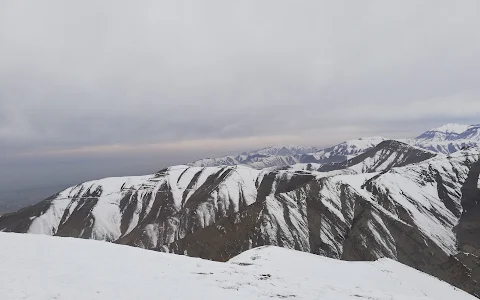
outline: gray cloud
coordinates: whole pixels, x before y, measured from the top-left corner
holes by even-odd
[[[185,145],[183,159],[240,148],[257,147],[267,142],[327,145],[360,135],[413,136],[421,131],[446,122],[478,123],[480,108],[480,39],[478,34],[480,2],[474,0],[456,1],[304,1],[297,3],[286,1],[142,1],[138,2],[110,1],[48,1],[9,1],[0,3],[0,145],[4,156],[10,161],[22,153],[41,156],[43,152],[85,149],[95,152],[97,147],[137,145],[131,152],[136,153],[149,145],[179,143],[177,149]],[[202,140],[216,145],[209,153],[208,145],[197,151]]]

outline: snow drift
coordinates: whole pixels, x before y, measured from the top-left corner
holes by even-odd
[[[266,247],[250,250],[234,258],[227,263],[220,263],[170,254],[161,253],[96,241],[7,233],[0,233],[2,248],[0,252],[0,298],[7,300],[48,300],[52,299],[67,300],[195,299],[242,299],[299,299],[358,300],[365,299],[388,300],[409,300],[413,299],[434,300],[469,300],[473,297],[435,278],[388,259],[384,259],[374,262],[345,262],[299,252],[273,247]]]

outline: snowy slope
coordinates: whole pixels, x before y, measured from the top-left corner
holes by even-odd
[[[417,163],[436,156],[435,152],[424,150],[398,141],[390,140],[382,142],[364,153],[357,156],[344,162],[333,164],[329,164],[321,166],[316,170],[326,172],[324,171],[342,170],[346,171],[345,173],[355,174],[377,172],[381,172],[396,167]]]
[[[304,147],[291,145],[293,146],[268,147],[250,152],[245,152],[238,155],[229,155],[221,157],[201,159],[190,164],[191,166],[200,167],[222,166],[239,165],[248,165],[258,169],[261,169],[269,167],[289,165],[294,164],[299,162],[299,156],[319,151],[319,149],[312,146]]]
[[[110,241],[122,239],[124,243],[131,243],[142,247],[151,248],[171,242],[184,236],[189,232],[213,224],[217,219],[236,212],[256,201],[257,195],[257,180],[261,172],[251,168],[239,166],[205,168],[182,166],[175,166],[147,176],[109,178],[88,182],[71,187],[38,204],[12,214],[7,214],[0,217],[0,230],[87,238]]]
[[[466,140],[443,141],[437,142],[433,141],[423,141],[409,140],[403,141],[406,142],[417,147],[427,150],[439,153],[445,154],[449,154],[454,153],[463,149],[470,148],[480,148],[480,141]]]
[[[437,279],[385,258],[375,262],[344,262],[274,247],[265,247],[248,251],[226,263],[221,263],[161,253],[94,241],[15,234],[0,233],[0,242],[3,246],[0,252],[0,298],[7,300],[51,300],[77,300],[186,299],[308,299],[353,300],[369,299],[384,300],[409,300],[413,299],[432,300],[469,300],[475,298]]]
[[[430,130],[432,131],[443,132],[449,134],[460,134],[464,132],[469,129],[472,125],[459,124],[455,123],[449,123],[451,124],[446,124],[437,128]]]
[[[438,128],[431,129],[414,139],[408,140],[406,142],[421,148],[445,154],[453,153],[467,147],[480,147],[480,125],[447,124]]]
[[[468,130],[472,126],[461,124],[447,124],[440,127],[431,129],[431,130],[425,132],[416,138],[416,140],[421,141],[426,141],[435,142],[458,139],[459,135]]]
[[[365,137],[353,140],[346,141],[333,147],[322,150],[313,154],[316,159],[320,162],[324,163],[341,162],[363,153],[367,150],[377,145],[381,142],[385,140],[385,137],[374,136],[372,137]]]
[[[341,209],[344,205],[343,201],[352,201],[334,193],[345,193],[347,188],[349,192],[356,194],[355,201],[365,201],[369,204],[367,210],[371,210],[372,215],[365,214],[361,216],[369,223],[378,225],[371,227],[361,228],[366,237],[368,236],[372,245],[368,244],[368,240],[355,240],[355,246],[348,250],[350,258],[385,257],[400,259],[398,250],[407,244],[399,245],[395,239],[393,230],[386,224],[391,221],[409,225],[421,235],[426,243],[432,242],[443,252],[450,255],[456,253],[456,238],[452,228],[457,224],[462,211],[461,202],[461,188],[469,174],[471,165],[480,159],[479,152],[465,152],[453,154],[450,158],[434,157],[424,162],[391,169],[389,172],[339,176],[320,179],[324,182],[320,193],[324,195],[321,200],[335,216],[340,216],[340,220],[330,222],[340,229],[342,221],[348,226],[358,212]],[[354,246],[347,241],[342,242],[336,237],[336,241],[331,241],[338,252],[337,256],[345,256],[346,247]]]
[[[480,124],[476,124],[478,125],[472,125],[465,131],[459,134],[458,139],[461,140],[467,140],[480,141]]]
[[[324,164],[308,163],[297,164],[281,168],[282,170],[299,171],[316,171],[326,173],[325,176],[330,176],[344,174],[354,174],[380,172],[396,167],[403,166],[424,161],[439,154],[410,145],[405,143],[393,140],[385,140],[361,154],[345,161],[337,163]]]

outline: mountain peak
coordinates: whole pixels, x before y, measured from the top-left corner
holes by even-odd
[[[449,134],[451,133],[456,134],[460,134],[467,130],[472,126],[470,125],[461,124],[453,123],[449,123],[436,128],[431,129],[430,131],[445,133]]]
[[[318,151],[319,149],[313,146],[309,146],[289,145],[279,145],[275,146],[270,146],[263,148],[251,152],[249,152],[254,154],[273,155],[291,155],[304,154]]]
[[[378,140],[382,141],[387,139],[386,138],[381,136],[370,136],[368,137],[361,137],[357,140],[367,140],[371,141],[372,140]]]
[[[377,145],[383,141],[387,140],[387,138],[380,136],[372,136],[368,137],[363,137],[356,139],[348,140],[336,146],[343,145],[347,145],[353,147],[363,148],[365,149],[373,147]]]
[[[433,157],[437,154],[433,152],[415,147],[400,141],[394,140],[384,140],[376,146],[357,156],[341,163],[327,164],[320,167],[319,171],[327,172],[335,170],[347,170],[347,169],[356,173],[362,173],[381,172],[393,168],[421,162]]]
[[[450,123],[430,130],[423,133],[414,139],[420,141],[441,142],[454,140],[458,139],[460,135],[473,126],[461,124]]]

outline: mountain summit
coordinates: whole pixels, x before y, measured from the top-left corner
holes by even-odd
[[[425,142],[426,141],[435,142],[446,141],[450,141],[454,140],[459,139],[460,135],[472,127],[472,126],[468,125],[458,124],[447,124],[440,127],[432,129],[424,133],[416,138],[416,140]]]

